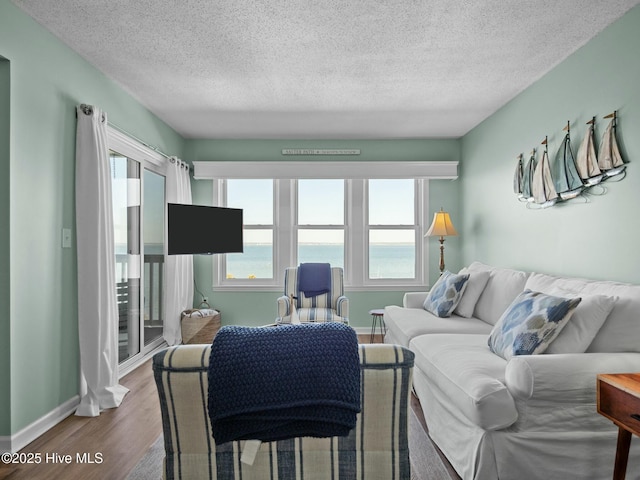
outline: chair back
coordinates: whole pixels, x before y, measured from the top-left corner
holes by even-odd
[[[320,295],[312,297],[306,297],[298,288],[298,267],[290,267],[285,269],[285,282],[284,295],[288,297],[292,294],[296,300],[296,308],[322,308],[337,309],[337,299],[344,295],[344,290],[343,271],[342,267],[331,267],[331,288],[330,292]]]
[[[314,438],[305,437],[262,443],[251,466],[241,461],[244,442],[236,441],[215,445],[208,416],[208,373],[211,345],[183,345],[171,347],[156,354],[153,359],[154,376],[160,401],[165,446],[164,479],[208,479],[279,480],[295,478],[350,478],[384,480],[407,480],[411,478],[409,456],[408,429],[408,414],[414,359],[414,353],[398,345],[378,344],[359,346],[361,373],[361,412],[358,416],[356,426],[347,437]]]

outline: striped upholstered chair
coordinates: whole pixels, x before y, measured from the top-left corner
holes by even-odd
[[[252,465],[242,462],[245,441],[234,441],[216,445],[213,438],[207,409],[208,373],[211,344],[173,346],[158,353],[153,357],[153,369],[160,401],[164,438],[165,456],[163,464],[163,479],[216,479],[271,480],[300,479],[313,480],[337,478],[348,480],[407,480],[411,479],[408,440],[408,411],[415,354],[401,346],[385,344],[359,345],[361,376],[361,412],[357,416],[356,426],[348,436],[323,438],[300,437],[261,444]]]
[[[291,323],[291,296],[294,300],[297,316],[301,323],[310,322],[321,322],[336,321],[349,324],[349,299],[344,296],[343,268],[339,267],[331,267],[331,292],[312,297],[307,297],[298,288],[298,267],[290,267],[285,270],[285,282],[284,295],[277,299],[277,305],[278,315],[276,319],[276,324]]]

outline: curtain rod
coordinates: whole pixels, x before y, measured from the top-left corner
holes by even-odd
[[[138,142],[144,146],[157,153],[169,160],[173,160],[176,156],[171,156],[166,154],[160,150],[156,147],[149,144],[118,126],[114,124],[109,122],[108,125]]]
[[[128,132],[122,128],[108,121],[108,125],[138,142],[144,146],[164,157],[170,161],[174,161],[175,156],[171,156],[166,154],[160,150],[156,147],[151,145],[132,134]],[[94,106],[86,104],[81,104],[80,107],[84,114],[88,115],[92,115]],[[102,118],[103,123],[106,119],[104,112],[103,111]],[[76,111],[76,119],[77,117],[77,109]]]

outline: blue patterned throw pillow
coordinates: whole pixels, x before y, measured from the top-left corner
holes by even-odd
[[[582,298],[566,298],[554,296],[532,291],[527,289],[516,298],[503,314],[492,330],[488,342],[491,351],[508,360],[513,356],[538,354],[544,352],[566,324],[580,302]]]
[[[461,298],[467,285],[469,274],[454,274],[445,270],[431,289],[423,305],[424,309],[439,317],[449,317],[458,304]]]

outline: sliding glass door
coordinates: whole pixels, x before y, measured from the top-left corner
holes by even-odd
[[[164,290],[164,265],[165,177],[138,161],[110,150],[115,244],[116,282],[119,321],[118,330],[119,360],[121,364],[147,352],[162,342]]]

